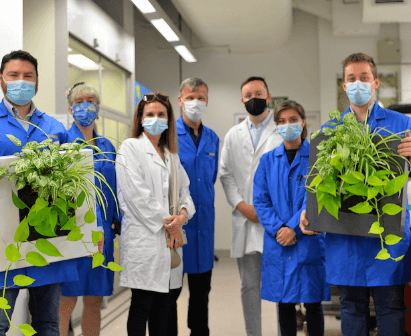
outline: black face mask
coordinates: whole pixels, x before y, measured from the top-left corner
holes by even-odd
[[[252,115],[257,116],[261,114],[266,110],[267,106],[267,104],[266,99],[254,98],[251,99],[244,103],[247,111],[249,113]]]

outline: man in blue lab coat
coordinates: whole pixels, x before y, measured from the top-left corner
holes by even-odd
[[[202,124],[202,117],[208,102],[208,88],[205,82],[198,78],[188,78],[182,82],[178,99],[179,105],[183,108],[184,114],[176,121],[179,146],[179,158],[190,179],[190,193],[196,208],[196,213],[184,228],[187,235],[188,244],[183,246],[183,261],[184,273],[187,273],[190,296],[187,322],[193,336],[209,336],[208,317],[208,309],[209,293],[211,289],[211,279],[214,257],[214,228],[215,216],[214,201],[215,195],[214,184],[216,180],[218,168],[219,139],[215,132]],[[176,335],[176,330],[172,331],[168,330]]]
[[[0,104],[0,156],[12,155],[20,150],[5,135],[12,134],[22,142],[22,146],[30,141],[41,142],[47,138],[46,134],[56,142],[65,143],[68,136],[63,125],[55,119],[38,110],[32,99],[37,92],[38,84],[37,60],[27,52],[21,50],[11,52],[3,57],[0,70],[0,84],[5,97]],[[52,336],[59,336],[59,308],[62,282],[74,281],[78,280],[78,275],[75,259],[52,263],[43,267],[31,267],[16,269],[8,272],[7,279],[7,287],[5,296],[11,308],[6,311],[11,319],[15,303],[20,290],[19,286],[8,287],[13,285],[13,278],[19,273],[35,279],[32,285],[27,286],[30,295],[29,302],[29,308],[32,318],[32,326],[39,335]],[[0,336],[4,336],[9,327],[9,323],[4,310],[0,310]],[[0,272],[0,278],[1,288],[3,288],[5,272]],[[23,121],[28,121],[40,127],[43,131],[29,124]]]

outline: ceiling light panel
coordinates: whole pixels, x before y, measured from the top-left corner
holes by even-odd
[[[196,59],[188,49],[187,47],[183,45],[178,45],[180,46],[174,46],[175,49],[186,62],[197,62],[197,60]]]
[[[148,0],[132,0],[132,1],[138,8],[143,14],[147,14],[156,12],[155,8],[152,5]]]
[[[152,19],[154,20],[150,20],[150,21],[163,36],[168,42],[175,42],[179,41],[179,37],[177,35],[167,23],[164,19]]]

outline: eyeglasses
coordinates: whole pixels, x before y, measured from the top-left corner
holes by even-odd
[[[156,93],[152,94],[147,94],[143,96],[142,100],[147,102],[151,102],[155,100],[156,98],[161,101],[166,102],[170,101],[169,100],[169,97],[160,93]]]

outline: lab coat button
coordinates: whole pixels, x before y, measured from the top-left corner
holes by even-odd
[[[291,257],[288,258],[291,259]]]
[[[200,181],[200,179],[197,180]]]

